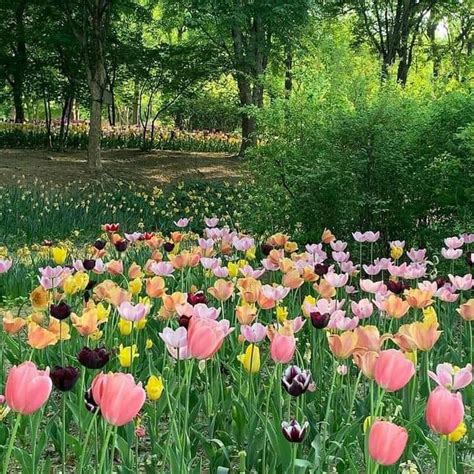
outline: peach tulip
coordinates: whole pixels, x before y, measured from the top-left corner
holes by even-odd
[[[325,228],[323,232],[321,237],[321,241],[326,244],[328,244],[335,240],[335,236],[330,230]]]
[[[123,261],[121,260],[112,260],[108,262],[107,266],[107,270],[111,275],[116,276],[123,274]]]
[[[327,280],[323,278],[320,282],[319,284],[313,283],[313,287],[319,294],[322,298],[331,299],[334,295],[335,297],[336,292],[335,288],[331,285],[329,284]]]
[[[52,382],[49,373],[49,368],[44,371],[38,370],[35,364],[31,360],[10,368],[7,378],[5,388],[5,396],[6,402],[10,409],[23,415],[29,415],[35,412],[43,406],[49,398],[52,388]]]
[[[262,288],[261,282],[256,279],[252,277],[248,277],[246,278],[242,278],[238,280],[236,285],[240,292],[242,299],[247,303],[254,303],[258,300],[261,290],[261,286]]]
[[[28,325],[28,344],[32,347],[36,349],[42,349],[50,345],[53,345],[57,343],[59,339],[58,335],[32,321]]]
[[[165,281],[162,277],[158,276],[154,277],[146,280],[146,291],[147,295],[151,298],[158,298],[162,296],[166,290]]]
[[[176,314],[176,307],[180,305],[184,305],[187,300],[187,294],[179,292],[175,292],[170,295],[166,294],[166,293],[162,295],[163,306],[160,308],[159,313],[160,318],[164,319],[168,319],[172,317],[172,316]]]
[[[452,393],[444,387],[439,386],[430,393],[427,404],[426,411],[426,421],[431,430],[439,434],[447,435],[453,432],[462,421],[464,416],[464,407],[460,392]]]
[[[85,310],[80,317],[73,313],[71,316],[71,320],[73,325],[79,333],[83,336],[90,336],[98,331],[98,323],[99,325],[97,309],[91,306],[85,308]]]
[[[374,379],[380,387],[389,392],[394,392],[404,387],[411,379],[415,372],[414,364],[404,356],[404,355],[400,350],[390,349],[389,350],[381,351],[374,367]]]
[[[221,347],[225,337],[229,332],[229,322],[226,320],[217,321],[209,318],[203,318],[196,316],[192,316],[189,322],[188,329],[188,350],[191,356],[201,360],[211,358]]]
[[[92,395],[95,402],[99,407],[103,418],[109,423],[115,426],[122,426],[133,420],[138,414],[146,399],[146,393],[142,386],[141,382],[136,384],[131,374],[117,373],[101,374],[96,376],[92,383]]]
[[[386,299],[382,303],[382,308],[387,314],[389,316],[396,319],[399,319],[406,315],[410,307],[408,303],[401,298],[393,294]]]
[[[459,305],[461,306],[455,310],[459,313],[463,320],[468,321],[474,321],[474,298],[470,298],[466,303]]]
[[[362,349],[366,351],[373,351],[377,352],[380,351],[381,345],[381,339],[379,331],[377,327],[370,325],[365,326],[361,326],[357,327],[354,331],[358,339],[357,348]]]
[[[433,294],[432,292],[423,290],[417,288],[415,289],[406,290],[404,292],[406,300],[411,307],[421,309],[431,305],[433,301],[432,298]]]
[[[129,279],[141,278],[143,275],[143,273],[140,266],[134,262],[130,265],[128,272],[128,275]]]
[[[48,308],[49,298],[49,293],[41,286],[37,286],[30,294],[30,299],[33,309],[38,310],[45,310]]]
[[[249,325],[255,320],[257,311],[255,305],[251,304],[243,304],[235,308],[236,316],[240,324],[245,325]]]
[[[69,340],[71,337],[70,332],[70,328],[69,324],[63,321],[60,321],[55,318],[51,317],[49,323],[48,330],[57,336],[58,340]]]
[[[26,319],[19,317],[14,317],[10,311],[9,311],[4,314],[2,321],[3,328],[7,333],[11,335],[16,334],[24,327],[26,326]]]
[[[304,282],[303,277],[302,279],[298,270],[294,269],[295,270],[291,270],[283,276],[282,283],[283,286],[293,289],[296,289],[300,287]]]
[[[353,359],[354,363],[362,372],[368,379],[374,379],[375,364],[379,355],[379,353],[375,351],[355,351],[353,354]]]
[[[358,337],[356,333],[352,331],[346,331],[339,335],[337,334],[327,334],[327,336],[329,347],[333,355],[337,358],[342,359],[346,359],[351,356],[357,347],[358,341]]]
[[[227,281],[223,279],[219,279],[214,283],[213,287],[209,288],[208,291],[213,297],[221,301],[226,301],[232,296],[234,287],[232,281]]]
[[[426,351],[431,350],[434,345],[438,340],[442,332],[438,330],[439,325],[436,321],[426,322],[422,322],[418,321],[407,325],[402,325],[392,339],[402,350],[412,352],[415,350]]]
[[[376,461],[379,465],[387,466],[395,464],[400,458],[406,446],[408,439],[407,430],[392,423],[387,421],[380,421],[376,420],[371,426],[369,435],[368,446],[370,457]]]

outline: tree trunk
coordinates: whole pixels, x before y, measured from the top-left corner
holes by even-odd
[[[132,113],[131,124],[134,126],[139,124],[139,114],[138,116],[139,108],[139,99],[140,97],[138,81],[135,80],[134,87],[134,91],[132,107]]]
[[[24,123],[25,119],[25,113],[23,103],[22,91],[23,87],[21,81],[15,80],[13,87],[13,94],[15,113],[15,123]]]
[[[247,150],[252,146],[256,145],[256,122],[255,118],[244,113],[242,116],[242,139],[241,146],[239,152],[239,157],[244,158]]]
[[[288,48],[286,55],[285,62],[285,98],[289,98],[291,94],[293,85],[293,75],[292,71],[293,67],[293,57],[292,53],[291,48]]]
[[[94,81],[90,84],[92,101],[91,99],[89,132],[88,155],[88,166],[93,171],[102,169],[101,158],[101,145],[102,123],[102,91],[100,86]]]

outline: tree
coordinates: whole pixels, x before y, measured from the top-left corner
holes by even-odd
[[[91,103],[90,108],[89,138],[88,149],[88,165],[91,170],[100,170],[102,166],[101,161],[102,109],[106,92],[107,80],[106,65],[105,61],[108,35],[112,13],[113,0],[84,0],[80,2],[69,0],[63,0],[62,3],[67,19],[80,47],[86,70]]]
[[[13,2],[6,0],[0,0],[0,16],[2,19],[0,27],[0,64],[5,75],[4,80],[6,80],[11,89],[15,111],[15,123],[23,123],[25,120],[25,113],[23,101],[23,95],[28,63],[27,52],[27,37],[26,26],[28,10],[30,4],[29,0],[17,0]]]
[[[413,51],[423,22],[434,5],[439,2],[435,0],[355,0],[353,6],[358,15],[363,30],[378,53],[382,60],[381,73],[381,80],[388,79],[390,67],[398,61],[397,74],[397,80],[400,84],[405,85],[408,77],[408,73],[413,59]]]
[[[265,76],[269,62],[275,58],[275,53],[282,43],[277,40],[294,35],[301,27],[309,15],[310,0],[277,0],[270,2],[263,0],[246,1],[242,0],[180,0],[181,5],[186,13],[184,17],[186,24],[191,30],[198,31],[209,44],[220,49],[225,54],[226,62],[222,65],[225,70],[232,73],[238,85],[240,103],[242,110],[242,142],[239,154],[242,158],[250,145],[256,144],[256,120],[254,110],[262,107],[264,100]]]

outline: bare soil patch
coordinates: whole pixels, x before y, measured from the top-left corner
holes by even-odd
[[[0,185],[13,184],[18,178],[33,183],[37,181],[42,182],[51,181],[57,184],[65,184],[76,180],[99,179],[105,178],[150,185],[165,185],[182,181],[203,180],[222,180],[231,181],[242,178],[242,172],[239,160],[228,154],[220,153],[211,153],[168,151],[155,150],[146,152],[138,150],[105,150],[102,155],[103,169],[102,173],[91,173],[87,167],[87,151],[67,151],[62,153],[45,150],[0,149]]]

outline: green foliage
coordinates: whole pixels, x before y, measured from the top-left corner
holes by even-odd
[[[437,98],[424,96],[414,97],[396,88],[388,87],[372,98],[367,97],[343,106],[327,97],[312,97],[302,94],[288,102],[278,101],[261,117],[265,132],[261,147],[255,151],[251,166],[255,172],[260,194],[261,228],[276,227],[295,229],[303,239],[317,238],[326,225],[343,238],[356,229],[379,229],[387,239],[401,238],[408,234],[416,234],[421,245],[443,235],[472,228],[473,189],[472,172],[474,165],[472,132],[473,128],[474,100],[472,94],[456,92]]]

